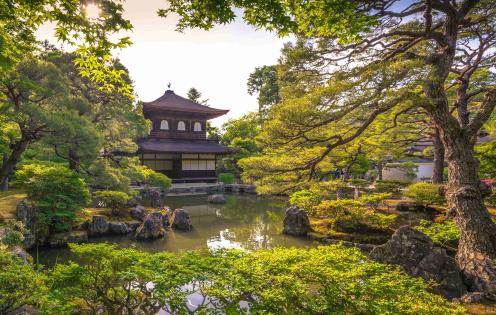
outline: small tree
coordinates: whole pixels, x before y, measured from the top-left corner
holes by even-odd
[[[69,229],[75,217],[76,212],[81,211],[84,206],[90,201],[90,195],[88,187],[84,181],[78,174],[63,166],[52,165],[48,166],[41,164],[29,164],[24,166],[16,172],[16,176],[20,185],[26,189],[28,196],[33,202],[34,207],[37,209],[39,218],[50,227],[57,231],[61,231]]]
[[[94,196],[99,203],[111,209],[113,215],[119,215],[118,210],[126,206],[127,202],[132,198],[127,194],[123,192],[115,191],[98,191],[94,193]]]

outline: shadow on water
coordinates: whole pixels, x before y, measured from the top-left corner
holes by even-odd
[[[178,208],[186,209],[190,213],[193,230],[189,231],[175,231],[169,230],[166,237],[151,241],[138,241],[132,236],[111,236],[91,238],[89,242],[104,242],[115,243],[122,247],[133,247],[150,252],[158,252],[165,251],[174,252],[188,250],[228,248],[240,248],[249,250],[266,249],[277,247],[307,247],[313,243],[308,239],[293,237],[282,234],[282,223],[284,214],[285,198],[238,194],[226,194],[226,203],[221,205],[207,204],[207,195],[191,196],[173,196],[165,198],[165,204],[173,209]],[[66,248],[58,248],[56,249],[39,249],[39,253],[33,253],[34,257],[38,256],[40,263],[50,266],[57,262],[61,262],[70,258],[70,251]]]

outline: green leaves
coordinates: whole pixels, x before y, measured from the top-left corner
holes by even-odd
[[[90,194],[87,185],[79,175],[65,167],[53,164],[49,165],[40,163],[36,164],[26,164],[16,172],[17,183],[26,190],[29,198],[33,201],[34,207],[39,211],[39,215],[43,218],[46,224],[58,231],[63,231],[69,229],[75,217],[75,213],[81,210],[90,200]]]
[[[463,308],[452,305],[441,297],[425,291],[430,287],[420,278],[412,278],[400,270],[370,260],[356,248],[347,248],[341,245],[322,246],[310,249],[280,248],[249,253],[227,250],[210,253],[187,252],[183,253],[160,253],[152,254],[130,249],[118,249],[116,245],[104,244],[89,244],[85,245],[70,245],[77,261],[57,265],[46,280],[49,290],[49,303],[41,303],[46,314],[80,311],[93,312],[97,310],[107,313],[155,313],[162,309],[173,314],[385,314],[461,314]],[[187,303],[189,297],[193,304]]]
[[[90,78],[101,85],[101,89],[110,90],[116,89],[127,96],[132,98],[132,88],[124,79],[124,74],[110,62],[113,50],[128,47],[131,43],[128,37],[113,39],[114,35],[120,31],[130,30],[132,26],[130,22],[122,17],[123,9],[121,0],[99,0],[96,5],[100,8],[100,16],[96,19],[88,19],[85,12],[87,2],[76,0],[22,0],[13,2],[9,0],[0,3],[0,71],[6,72],[12,69],[23,57],[35,54],[38,48],[34,34],[42,23],[53,22],[55,25],[55,35],[58,40],[64,43],[75,46],[78,57],[76,62],[82,75]]]
[[[361,32],[376,24],[374,18],[356,11],[357,3],[349,1],[329,0],[305,1],[301,0],[297,1],[278,0],[270,1],[227,0],[217,1],[212,0],[206,1],[199,1],[195,0],[185,1],[174,0],[169,2],[168,8],[159,10],[158,15],[166,17],[173,13],[177,14],[180,18],[177,24],[177,30],[182,31],[188,28],[194,28],[211,29],[216,24],[226,24],[232,22],[239,13],[247,23],[257,28],[276,32],[282,36],[290,34],[300,34],[310,37],[314,36],[339,38],[343,42],[348,42],[358,39]]]

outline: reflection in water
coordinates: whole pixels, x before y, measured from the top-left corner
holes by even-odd
[[[150,252],[171,251],[179,251],[200,249],[239,248],[249,250],[263,249],[277,247],[305,247],[312,244],[308,239],[292,237],[282,234],[282,222],[284,213],[285,199],[274,197],[265,197],[250,195],[226,195],[226,203],[222,205],[214,205],[206,203],[207,196],[195,196],[167,197],[164,203],[173,208],[184,208],[190,213],[193,229],[189,231],[175,231],[169,230],[165,238],[151,241],[137,241],[131,236],[100,237],[90,239],[91,242],[100,242],[105,241],[118,244],[123,247],[133,247]],[[40,249],[39,254],[33,253],[34,257],[38,256],[41,263],[50,265],[57,261],[62,261],[68,258],[68,249]]]

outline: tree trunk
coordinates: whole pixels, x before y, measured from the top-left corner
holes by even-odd
[[[77,145],[75,145],[70,149],[68,153],[69,161],[69,168],[74,171],[79,173],[80,171],[80,158]]]
[[[460,230],[460,237],[456,259],[470,290],[484,292],[486,296],[492,298],[496,298],[496,271],[491,261],[496,257],[496,226],[493,222],[485,206],[481,183],[478,177],[478,162],[474,156],[474,147],[476,136],[468,132],[450,113],[448,99],[445,91],[444,84],[452,61],[452,57],[438,58],[438,63],[434,66],[433,71],[424,85],[424,91],[430,102],[424,107],[432,118],[443,142],[448,164],[448,181],[446,189],[446,198],[448,205],[448,214],[453,215],[455,221]]]
[[[478,163],[473,153],[473,141],[462,133],[448,132],[440,130],[446,150],[448,163],[448,182],[446,194],[449,212],[454,213],[454,219],[460,229],[460,238],[456,260],[463,273],[471,291],[479,291],[484,292],[490,297],[496,297],[496,272],[491,261],[496,257],[496,226],[493,222],[484,204],[482,187],[477,174]]]
[[[383,180],[383,164],[384,163],[380,162],[377,164],[378,176],[378,180]]]
[[[0,170],[0,190],[7,190],[8,188],[9,177],[14,170],[20,160],[22,154],[26,149],[30,141],[28,138],[23,136],[21,139],[13,144],[11,153],[4,161]]]
[[[1,181],[0,184],[0,191],[7,191],[9,186],[9,181],[7,176],[6,178]],[[8,160],[8,156],[9,155],[5,154],[3,156],[2,166],[6,164]]]
[[[445,158],[445,150],[438,129],[434,127],[435,131],[433,137],[432,136],[434,159],[433,173],[431,179],[433,183],[439,184],[443,183],[443,174]]]

